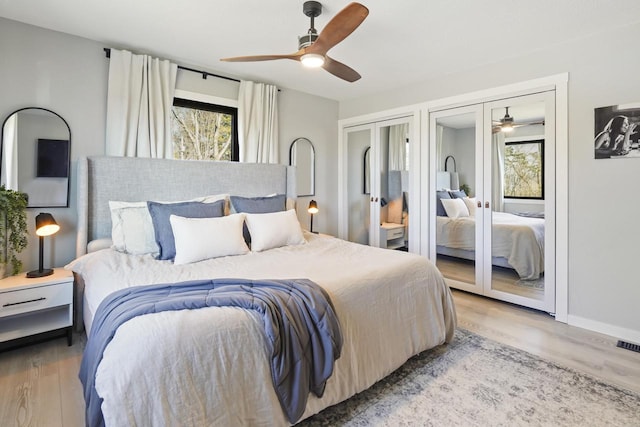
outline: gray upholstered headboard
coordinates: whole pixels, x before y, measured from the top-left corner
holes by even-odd
[[[179,201],[201,196],[225,193],[248,197],[264,196],[271,194],[286,194],[288,199],[295,200],[295,183],[294,168],[283,165],[227,162],[192,161],[121,157],[91,157],[78,159],[78,231],[76,256],[86,254],[87,243],[93,240],[111,237],[111,219],[108,200],[129,201]]]

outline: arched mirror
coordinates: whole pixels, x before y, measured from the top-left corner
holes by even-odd
[[[370,195],[370,166],[371,162],[370,153],[370,146],[367,146],[364,151],[363,158],[363,194]]]
[[[9,115],[3,123],[0,156],[0,183],[7,188],[27,193],[29,197],[28,207],[69,207],[69,184],[71,132],[67,122],[58,114],[44,108],[30,107],[18,110]]]
[[[289,154],[289,166],[296,166],[296,180],[297,196],[311,196],[315,195],[315,152],[314,147],[310,140],[306,138],[297,138],[291,143]]]

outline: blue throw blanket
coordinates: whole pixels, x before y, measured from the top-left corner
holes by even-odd
[[[101,410],[102,401],[95,389],[95,376],[104,351],[120,325],[136,316],[170,310],[195,309],[216,306],[227,306],[240,307],[252,311],[262,319],[271,357],[270,364],[273,384],[281,405],[290,422],[295,423],[304,413],[309,391],[321,398],[327,379],[332,375],[334,362],[339,358],[342,347],[342,339],[339,323],[328,295],[321,287],[307,279],[254,281],[241,279],[217,279],[168,284],[133,287],[114,292],[101,303],[96,313],[81,365],[79,376],[84,388],[87,426],[104,426],[104,420]]]

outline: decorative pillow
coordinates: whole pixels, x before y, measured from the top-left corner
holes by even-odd
[[[169,219],[171,215],[189,218],[207,218],[220,217],[224,216],[225,200],[219,200],[213,203],[186,202],[166,204],[157,202],[147,202],[148,209],[153,223],[155,240],[159,248],[159,254],[158,259],[163,260],[172,260],[175,256],[175,246],[173,233]]]
[[[440,190],[436,192],[436,198],[437,216],[447,216],[445,210],[441,201],[441,199],[451,199],[451,197],[448,191],[444,190]]]
[[[441,199],[442,203],[448,217],[454,219],[462,217],[469,217],[469,212],[465,204],[462,199],[458,198],[452,199]]]
[[[466,197],[462,199],[466,206],[471,217],[475,217],[477,206],[476,197],[472,198]]]
[[[174,215],[169,218],[174,237],[176,254],[173,263],[177,265],[185,264],[218,257],[246,254],[249,250],[243,238],[242,231],[245,215],[242,213],[213,218],[186,218]]]
[[[450,190],[449,192],[451,196],[451,198],[462,198],[467,197],[467,194],[462,190]]]
[[[159,248],[156,242],[152,219],[148,210],[146,201],[136,202],[108,201],[111,212],[113,248],[118,251],[137,255],[150,253],[155,254],[159,253]],[[226,201],[229,197],[228,193],[201,197],[188,200],[192,202],[211,203],[222,200]],[[173,202],[163,202],[166,203],[179,203],[179,201]]]
[[[109,206],[111,211],[113,248],[118,251],[136,255],[146,254],[148,253],[157,254],[159,249],[155,239],[152,221],[147,207],[146,202],[131,202],[109,201]]]
[[[255,214],[246,214],[245,221],[251,237],[251,250],[257,252],[273,248],[290,245],[298,245],[306,242],[303,235],[295,210],[288,210],[282,212]]]
[[[283,194],[278,195],[259,197],[250,197],[230,196],[231,205],[236,214],[242,212],[247,213],[267,213],[283,211],[285,210],[285,204],[286,196]]]
[[[240,213],[240,212],[253,214],[262,213],[268,213],[284,211],[285,209],[286,196],[282,194],[278,195],[272,195],[261,197],[250,197],[230,196],[231,207],[233,213]],[[247,244],[251,244],[251,237],[246,225],[244,226],[243,233]]]

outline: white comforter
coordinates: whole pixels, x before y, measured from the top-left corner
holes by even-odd
[[[502,212],[492,212],[492,257],[504,257],[516,271],[522,280],[538,279],[544,271],[544,219],[524,217]],[[437,216],[436,244],[450,248],[475,251],[475,217],[464,217],[453,219],[447,217]]]
[[[94,313],[101,300],[112,291],[130,286],[219,277],[264,278],[309,278],[324,287],[332,298],[342,328],[344,348],[322,398],[310,396],[303,419],[366,388],[397,368],[413,355],[451,339],[455,328],[455,312],[450,292],[436,268],[425,258],[417,255],[359,245],[306,233],[308,243],[239,256],[220,258],[183,266],[174,266],[171,262],[155,260],[148,256],[130,256],[108,249],[83,256],[66,267],[82,274],[86,284],[85,294],[86,306]],[[96,376],[96,390],[104,400],[102,408],[107,426],[136,425],[169,425],[192,426],[215,425],[288,425],[273,388],[259,320],[241,308],[206,308],[202,309],[165,312],[138,317],[122,325],[106,350]]]

